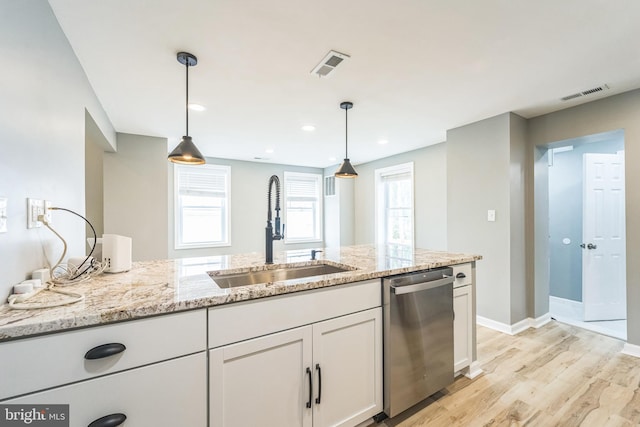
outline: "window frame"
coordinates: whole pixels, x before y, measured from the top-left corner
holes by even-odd
[[[324,177],[321,173],[295,172],[284,171],[284,178],[283,205],[283,223],[287,226],[289,217],[288,206],[289,199],[288,190],[288,181],[297,178],[312,178],[316,183],[316,195],[315,193],[316,207],[315,216],[317,219],[317,225],[313,237],[309,238],[299,238],[293,239],[288,237],[287,228],[285,225],[285,244],[317,243],[323,241],[323,221],[324,223],[323,206]]]
[[[394,245],[415,247],[415,187],[414,162],[408,162],[383,168],[375,169],[374,173],[375,179],[375,242],[379,245]],[[383,203],[387,200],[386,193],[383,194],[384,188],[383,186],[384,178],[408,173],[410,176],[410,182],[411,186],[410,195],[411,199],[409,208],[411,212],[410,216],[411,238],[409,243],[386,242],[386,231],[387,227],[386,217],[387,205]]]
[[[207,164],[194,166],[188,165],[174,164],[174,192],[173,190],[174,216],[173,226],[174,228],[174,250],[197,249],[206,248],[227,247],[231,246],[231,166],[227,165]],[[224,210],[223,233],[227,237],[223,241],[217,242],[213,241],[209,242],[189,243],[183,243],[181,232],[182,228],[183,214],[180,199],[180,184],[181,170],[185,170],[188,168],[199,168],[194,170],[215,170],[223,173],[225,177],[225,195],[224,200],[225,206]]]

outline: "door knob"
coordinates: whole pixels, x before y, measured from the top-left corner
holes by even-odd
[[[592,249],[596,249],[598,247],[594,244],[590,243],[587,245],[587,249],[592,250]]]

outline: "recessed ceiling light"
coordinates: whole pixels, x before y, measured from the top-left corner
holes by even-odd
[[[379,140],[378,143],[378,144],[383,145],[387,144],[390,141],[386,140],[382,139],[383,140]]]
[[[269,148],[265,150],[265,153],[269,153],[270,154],[274,152],[274,149],[270,148]]]
[[[315,126],[311,125],[306,125],[302,126],[302,128],[303,131],[311,132],[315,130]]]
[[[188,108],[194,111],[203,111],[207,109],[203,106],[202,105],[193,103],[189,103],[188,106]]]
[[[335,157],[331,157],[327,160],[331,161],[335,161],[338,159]]]

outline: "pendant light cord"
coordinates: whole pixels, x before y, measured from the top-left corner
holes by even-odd
[[[348,159],[348,108],[345,108],[345,159]]]
[[[186,70],[186,103],[185,107],[186,115],[186,136],[190,135],[189,134],[189,114],[188,110],[189,104],[189,70],[188,72],[189,65],[189,61],[188,57],[185,64]]]

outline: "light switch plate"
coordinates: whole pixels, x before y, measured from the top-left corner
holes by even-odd
[[[5,233],[8,231],[7,228],[7,207],[8,199],[6,198],[0,198],[0,233]]]
[[[487,213],[487,221],[491,222],[495,222],[496,220],[496,211],[494,210],[488,210]]]

